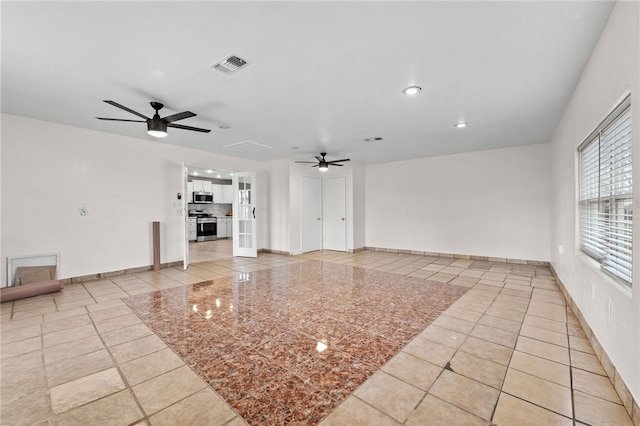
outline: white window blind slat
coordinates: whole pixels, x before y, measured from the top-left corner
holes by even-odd
[[[630,98],[626,98],[614,111],[587,139],[579,148],[579,176],[580,244],[583,251],[600,263],[602,269],[620,278],[630,286],[632,282],[632,257],[633,249],[632,226],[632,151]]]

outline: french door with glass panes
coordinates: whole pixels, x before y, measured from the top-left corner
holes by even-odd
[[[250,257],[257,257],[256,236],[256,209],[255,205],[256,195],[256,177],[255,172],[238,172],[234,173],[232,182],[234,190],[233,211],[233,256]]]

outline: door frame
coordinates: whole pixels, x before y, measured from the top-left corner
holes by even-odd
[[[187,195],[188,187],[188,167],[186,166],[184,161],[182,161],[182,205],[181,214],[183,217],[183,233],[184,231],[183,240],[183,270],[187,270],[189,265],[189,250],[188,227],[188,193]]]
[[[202,167],[191,165],[187,165],[183,159],[182,164],[182,171],[180,188],[182,188],[182,207],[180,213],[183,217],[184,225],[183,246],[183,269],[187,270],[190,263],[189,252],[188,225],[188,213],[189,195],[188,191],[189,169],[198,169],[196,170],[208,169],[221,171],[235,175],[235,173],[231,170],[218,167]],[[230,257],[234,257],[233,252]]]

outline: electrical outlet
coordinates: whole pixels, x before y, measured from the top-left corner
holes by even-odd
[[[87,216],[88,214],[88,210],[86,208],[82,207],[80,208],[79,209],[80,215],[83,216]]]
[[[563,245],[558,245],[558,252],[559,254],[563,254],[564,248],[563,250]]]

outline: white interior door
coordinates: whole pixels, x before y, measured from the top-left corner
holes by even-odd
[[[343,175],[339,177],[324,178],[324,196],[323,209],[324,231],[324,250],[347,251],[347,242],[346,238],[347,234],[346,221],[346,179]]]
[[[256,172],[238,172],[234,173],[232,182],[234,190],[233,211],[233,256],[252,257],[257,257],[256,236],[256,209],[255,205],[256,197]]]
[[[301,224],[302,252],[308,252],[322,249],[322,192],[321,181],[320,177],[302,176],[301,199]]]
[[[189,265],[189,251],[188,228],[188,168],[186,167],[184,162],[182,162],[182,206],[181,213],[183,217],[184,240],[183,255],[183,269],[186,270]]]

